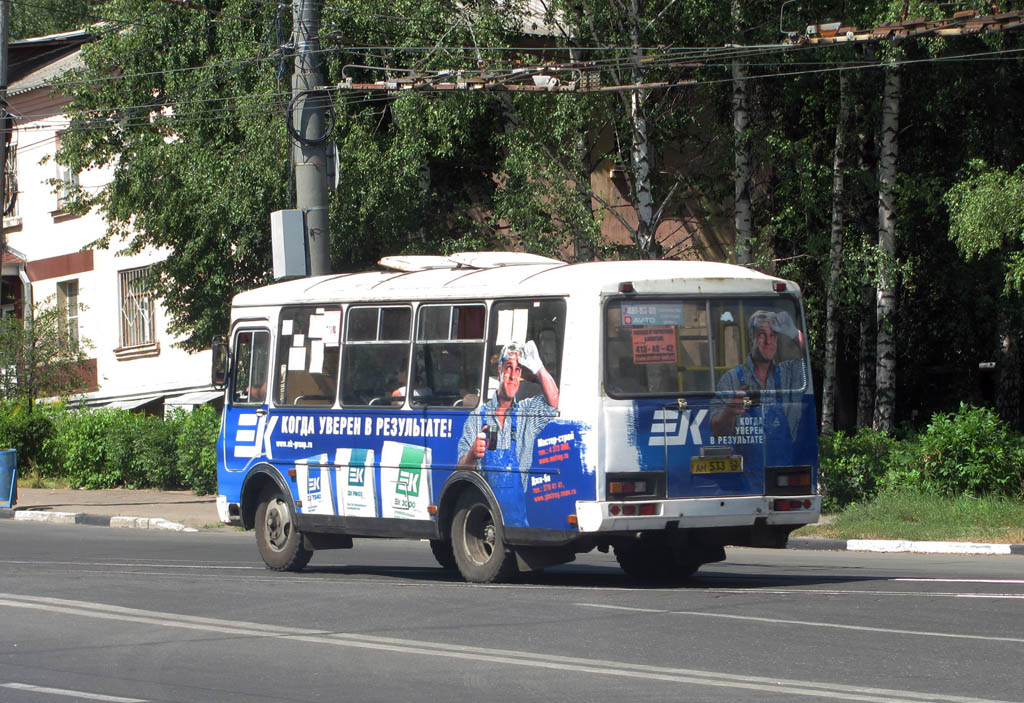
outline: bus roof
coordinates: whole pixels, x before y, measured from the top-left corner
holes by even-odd
[[[718,262],[657,260],[593,262],[570,264],[534,255],[503,252],[482,252],[441,256],[386,257],[381,260],[382,270],[295,279],[239,293],[233,300],[234,307],[242,307],[305,303],[437,299],[456,299],[558,295],[604,295],[620,292],[622,283],[631,283],[636,294],[771,294],[779,292],[777,284],[785,284],[783,290],[798,295],[799,287],[794,283],[747,268]]]

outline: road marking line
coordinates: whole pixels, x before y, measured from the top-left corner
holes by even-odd
[[[64,696],[88,699],[113,703],[146,703],[146,699],[131,698],[98,694],[74,690],[45,687],[22,683],[14,682],[7,682],[5,683],[0,683],[0,687],[37,693],[45,693],[60,696]]]
[[[1006,584],[1015,585],[1024,584],[1024,580],[1010,579],[967,579],[945,578],[913,578],[908,577],[904,578],[890,579],[894,581],[913,582],[959,583],[996,584]]]
[[[0,606],[43,610],[47,612],[206,631],[346,647],[440,657],[476,662],[489,662],[600,675],[776,693],[882,703],[919,703],[924,700],[954,703],[1001,703],[980,698],[855,686],[822,682],[791,680],[671,667],[663,667],[625,662],[570,657],[534,652],[494,649],[348,633],[339,633],[284,627],[252,622],[234,621],[128,608],[98,603],[0,593]]]
[[[903,635],[975,640],[1017,643],[1024,643],[1024,638],[1003,637],[895,629],[821,622],[783,619],[697,611],[671,611],[659,611],[666,614],[729,619],[780,624],[862,631]],[[601,604],[577,603],[576,605],[583,607],[629,611],[634,612],[649,612],[644,610],[627,607]]]
[[[208,570],[212,569],[237,570],[265,570],[264,566],[233,566],[217,564],[167,564],[148,562],[127,563],[105,562],[42,561],[37,560],[0,560],[1,564],[61,566],[118,567],[124,568],[131,567],[139,568],[143,567],[173,569],[197,569]]]

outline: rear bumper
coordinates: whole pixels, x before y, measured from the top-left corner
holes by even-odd
[[[630,501],[576,501],[576,512],[579,531],[583,533],[658,530],[671,526],[678,528],[703,528],[745,526],[757,523],[769,525],[801,525],[817,522],[820,514],[822,497],[818,495],[787,495],[783,496],[752,496]],[[625,505],[656,505],[654,515],[614,515],[610,510],[611,506],[618,506],[620,512]],[[810,500],[810,507],[780,511],[773,510],[774,500]]]

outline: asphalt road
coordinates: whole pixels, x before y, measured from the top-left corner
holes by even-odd
[[[1024,656],[1024,556],[986,557],[733,549],[726,562],[705,567],[687,588],[639,588],[622,574],[611,556],[595,553],[507,586],[468,585],[436,566],[425,542],[358,542],[355,550],[319,552],[302,574],[279,574],[263,569],[251,534],[224,530],[187,533],[27,524],[0,520],[0,701],[6,703],[82,701],[387,701],[424,699],[446,701],[920,701],[1024,700],[1020,667]]]

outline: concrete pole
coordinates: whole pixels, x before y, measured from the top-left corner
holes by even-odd
[[[0,0],[0,130],[5,130],[8,126],[7,122],[8,110],[7,98],[8,80],[8,45],[10,0]],[[2,212],[7,208],[7,143],[12,136],[3,131],[0,134],[0,220],[2,220]],[[3,304],[3,270],[2,259],[7,247],[6,239],[0,221],[0,309]]]
[[[319,0],[293,0],[293,28],[294,66],[292,82],[292,110],[293,164],[296,193],[296,209],[304,211],[311,275],[323,275],[331,272],[328,203],[326,142],[330,135],[325,135],[326,120],[325,116],[326,94],[314,91],[324,83],[319,70],[320,48],[318,36],[321,7]]]

